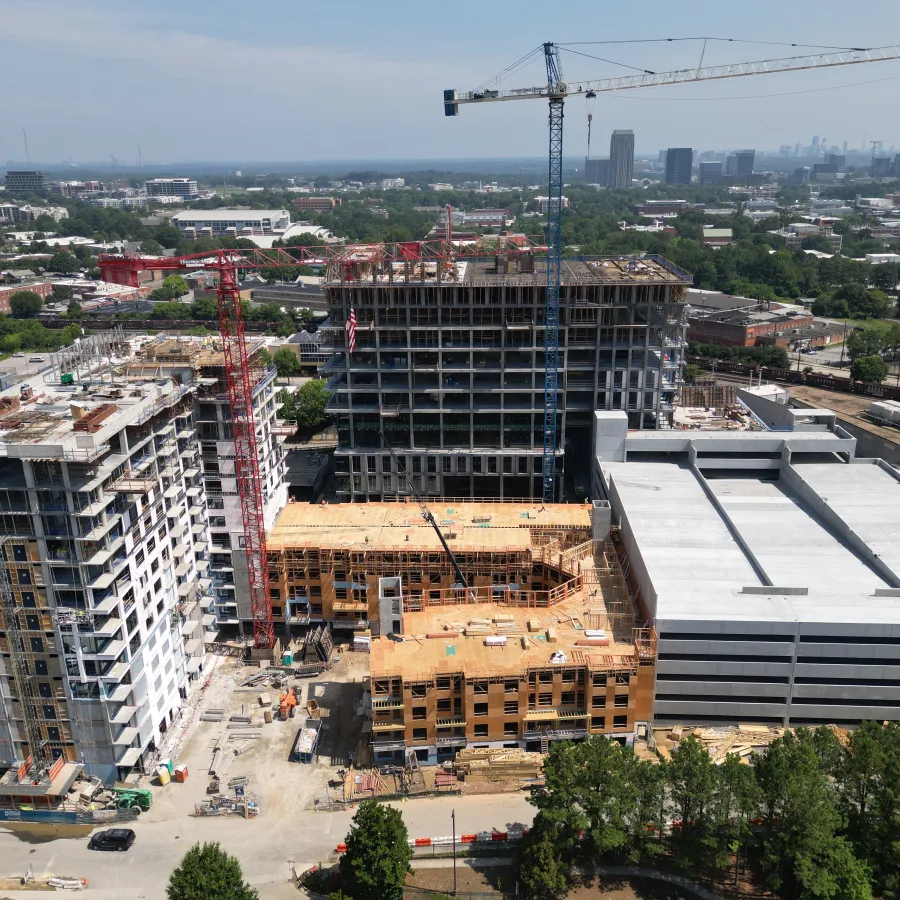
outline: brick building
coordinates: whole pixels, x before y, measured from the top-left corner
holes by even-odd
[[[576,740],[603,733],[627,743],[633,739],[637,723],[650,720],[656,641],[652,629],[637,628],[634,604],[612,544],[594,539],[596,516],[603,536],[603,512],[584,504],[536,506],[529,503],[462,503],[434,510],[467,580],[468,591],[459,587],[449,558],[431,527],[404,502],[312,506],[289,503],[267,539],[274,619],[290,633],[291,626],[327,622],[335,629],[370,636],[374,751],[376,764],[404,759],[410,749],[424,763],[443,761],[464,746],[513,746],[539,750],[552,740]]]
[[[800,313],[792,315],[780,315],[776,313],[762,311],[750,312],[742,311],[709,313],[695,310],[688,318],[688,340],[706,343],[750,347],[756,346],[764,336],[769,336],[780,332],[814,325],[814,316],[810,313]]]

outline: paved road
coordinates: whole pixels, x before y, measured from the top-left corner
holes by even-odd
[[[127,854],[88,851],[87,836],[40,840],[0,830],[0,876],[17,876],[32,866],[36,875],[50,873],[87,879],[92,896],[128,900],[164,900],[167,877],[189,847],[197,841],[215,840],[241,861],[247,880],[260,890],[261,900],[282,897],[290,874],[287,860],[293,860],[298,869],[329,860],[336,844],[344,840],[354,811],[306,814],[275,820],[264,815],[255,820],[182,818],[174,821],[138,821],[135,825],[136,843]],[[503,795],[441,798],[403,801],[394,804],[402,813],[411,837],[449,835],[451,831],[450,811],[456,811],[457,834],[530,824],[534,813],[524,794]],[[21,895],[36,900],[40,892]],[[3,896],[16,897],[16,892],[3,891]]]

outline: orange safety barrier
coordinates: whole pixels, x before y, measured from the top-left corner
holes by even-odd
[[[508,838],[508,832],[503,832],[493,831],[491,837],[491,841],[506,841]]]
[[[346,852],[348,846],[344,843],[342,843],[337,845],[336,850],[337,853],[341,853]]]
[[[460,837],[460,841],[463,843],[472,843],[477,841],[477,834],[465,834]]]
[[[430,846],[432,842],[432,838],[416,838],[414,842],[416,846]]]

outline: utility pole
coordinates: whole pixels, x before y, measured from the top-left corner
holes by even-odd
[[[452,893],[455,897],[457,893],[457,881],[456,858],[457,854],[456,852],[455,809],[451,811],[453,851],[453,886]]]
[[[26,165],[30,165],[30,156],[28,147],[27,136],[25,129],[23,129],[23,138],[25,155],[25,159]]]

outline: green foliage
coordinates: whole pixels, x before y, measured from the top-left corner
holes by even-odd
[[[79,260],[71,253],[65,250],[57,250],[52,254],[51,258],[47,261],[46,266],[49,271],[62,274],[70,274],[78,271],[82,268]]]
[[[190,318],[197,320],[218,321],[218,309],[217,300],[213,297],[202,297],[194,300],[191,306]]]
[[[297,331],[297,327],[295,321],[288,314],[282,317],[279,325],[277,334],[282,337],[289,337]]]
[[[66,314],[68,318],[75,319],[79,319],[83,318],[83,313],[81,305],[77,300],[73,299],[68,303]]]
[[[221,849],[218,843],[195,844],[185,855],[180,864],[171,874],[167,888],[167,900],[257,900],[259,893],[244,881],[239,861]]]
[[[554,900],[564,894],[568,886],[567,868],[562,855],[556,845],[553,824],[542,811],[535,818],[530,830],[517,847],[516,858],[517,881],[525,900]]]
[[[340,871],[344,891],[354,900],[368,900],[375,897],[379,900],[402,900],[403,888],[412,853],[408,845],[408,833],[400,812],[390,807],[378,804],[374,799],[362,803],[353,819],[350,832],[346,839],[347,849],[340,861]]]
[[[787,352],[783,348],[775,347],[738,347],[713,344],[706,344],[688,341],[688,351],[689,355],[757,365],[776,368],[787,368],[789,364]]]
[[[58,302],[67,300],[71,300],[74,295],[74,290],[70,285],[57,284],[53,284],[51,289],[52,293],[51,297],[53,301]]]
[[[879,356],[859,356],[853,360],[851,367],[851,377],[855,380],[873,383],[880,383],[884,381],[888,374],[889,370],[888,364]]]
[[[161,301],[163,302],[155,302],[149,314],[150,319],[186,320],[191,318],[191,305],[177,302]],[[157,293],[157,290],[148,295],[151,300]]]
[[[319,379],[309,381],[298,390],[292,393],[286,390],[280,392],[279,399],[283,405],[279,408],[278,413],[280,417],[288,421],[293,421],[297,423],[298,427],[307,430],[317,430],[327,423],[326,407],[331,395],[325,388],[326,381]]]
[[[13,317],[21,319],[28,318],[32,318],[40,312],[43,304],[42,298],[37,294],[31,291],[25,290],[20,290],[11,294],[9,298],[10,313]]]
[[[684,380],[686,384],[693,384],[703,373],[701,367],[695,364],[686,364],[684,372]]]
[[[290,377],[300,372],[300,364],[298,355],[288,347],[280,347],[274,354],[272,359],[277,371],[279,377]]]

